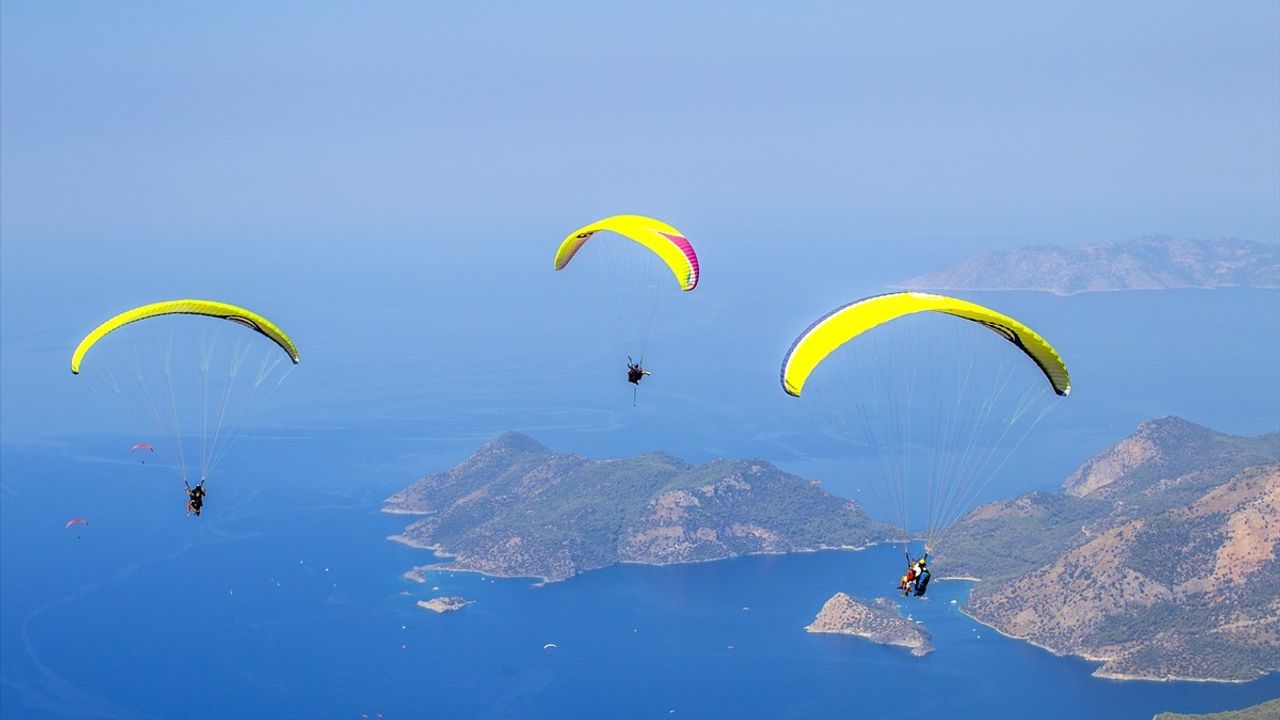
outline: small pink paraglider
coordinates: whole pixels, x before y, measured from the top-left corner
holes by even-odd
[[[154,446],[148,443],[140,442],[132,446],[130,450],[131,453],[136,453],[137,451],[144,450],[152,453],[156,452]],[[141,463],[146,464],[145,456]]]

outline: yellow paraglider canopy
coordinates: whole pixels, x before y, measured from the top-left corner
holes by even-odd
[[[901,317],[922,312],[938,312],[976,322],[992,330],[1015,345],[1034,361],[1044,373],[1058,396],[1067,396],[1071,390],[1069,373],[1059,353],[1042,337],[1029,327],[1008,316],[977,304],[956,298],[922,292],[900,292],[866,298],[834,310],[810,326],[794,343],[784,359],[781,371],[781,381],[784,389],[789,395],[799,396],[810,374],[831,352],[868,330]]]
[[[684,291],[691,291],[697,286],[700,272],[698,259],[691,244],[679,230],[657,219],[638,215],[615,215],[587,225],[569,234],[560,245],[555,256],[554,269],[558,271],[566,267],[577,252],[594,234],[603,230],[611,231],[628,238],[645,247],[657,255],[671,270]]]
[[[295,365],[299,362],[299,353],[291,339],[277,326],[266,318],[245,308],[223,302],[194,299],[183,299],[153,303],[128,310],[107,320],[85,336],[75,349],[71,361],[71,371],[78,375],[84,355],[102,338],[124,325],[154,317],[173,314],[186,314],[199,315],[229,320],[245,326],[267,337],[287,353]]]

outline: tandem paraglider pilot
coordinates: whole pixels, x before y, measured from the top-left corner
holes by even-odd
[[[906,573],[900,580],[898,588],[905,597],[913,594],[917,597],[921,597],[925,594],[931,575],[927,567],[927,562],[928,552],[912,563],[908,554],[908,568]]]
[[[205,493],[204,482],[203,480],[194,487],[188,485],[186,489],[188,496],[187,510],[188,514],[193,514],[198,517],[201,513]]]

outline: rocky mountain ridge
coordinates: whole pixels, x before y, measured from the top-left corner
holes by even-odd
[[[1121,678],[1247,680],[1280,666],[1280,560],[1280,433],[1246,439],[1222,434],[1175,417],[1145,422],[1135,434],[1088,460],[1064,484],[1064,493],[1036,493],[978,508],[959,523],[941,560],[949,574],[971,574],[986,580],[977,586],[965,611],[1010,636],[1026,639],[1055,651],[1102,661],[1096,675]]]

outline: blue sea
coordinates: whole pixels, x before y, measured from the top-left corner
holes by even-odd
[[[882,547],[661,567],[624,565],[541,587],[535,581],[439,571],[419,585],[402,574],[431,556],[388,541],[409,519],[380,513],[380,499],[414,476],[408,466],[451,464],[445,442],[433,458],[430,442],[317,434],[249,439],[210,492],[205,517],[185,518],[168,470],[116,458],[109,440],[8,447],[3,455],[3,717],[10,718],[392,718],[750,718],[874,717],[902,711],[951,718],[1147,718],[1162,710],[1205,711],[1244,706],[1280,695],[1280,675],[1245,684],[1121,682],[1090,677],[1095,665],[1003,637],[960,613],[969,582],[934,582],[926,602],[897,598],[906,613],[932,631],[937,652],[923,658],[855,638],[813,635],[801,630],[837,590],[864,597],[886,595],[901,568],[900,548]],[[418,607],[416,600],[459,594],[475,604],[441,616]],[[63,528],[68,515],[88,517],[89,527]],[[287,469],[269,459],[272,453],[302,459]]]
[[[570,296],[548,283],[535,304],[494,319],[484,332],[435,325],[410,333],[423,314],[418,285],[390,286],[380,313],[338,308],[323,323],[299,312],[304,362],[216,468],[203,518],[184,517],[181,482],[158,458],[145,465],[127,449],[143,437],[112,426],[82,382],[65,371],[67,326],[5,333],[4,418],[0,458],[0,714],[5,718],[487,718],[748,718],[875,717],[895,712],[954,720],[1001,718],[1148,718],[1158,711],[1220,711],[1280,696],[1280,675],[1245,684],[1121,682],[1090,677],[1096,665],[1002,637],[958,612],[970,588],[965,582],[935,582],[927,601],[902,604],[933,633],[938,651],[924,658],[855,638],[815,636],[801,630],[835,591],[873,598],[891,589],[901,569],[900,548],[763,557],[672,567],[617,566],[540,588],[534,581],[443,573],[420,585],[402,577],[431,554],[387,541],[412,519],[380,513],[381,500],[420,477],[448,468],[503,430],[521,430],[557,450],[611,458],[660,448],[699,463],[715,457],[762,457],[877,511],[845,456],[803,405],[777,388],[777,364],[791,336],[811,320],[817,301],[744,299],[740,305],[705,303],[655,339],[637,406],[619,375],[621,359],[566,322],[550,328],[537,322]],[[1173,413],[1227,432],[1254,434],[1278,429],[1280,306],[1273,291],[1186,292],[1084,295],[993,294],[986,300],[1021,317],[1065,347],[1075,386],[1071,398],[1042,423],[979,501],[1057,486],[1082,460],[1129,435],[1142,420]],[[415,602],[448,593],[475,601],[458,612],[438,616]],[[390,332],[406,344],[391,350],[380,340]],[[90,526],[63,527],[78,516]]]

